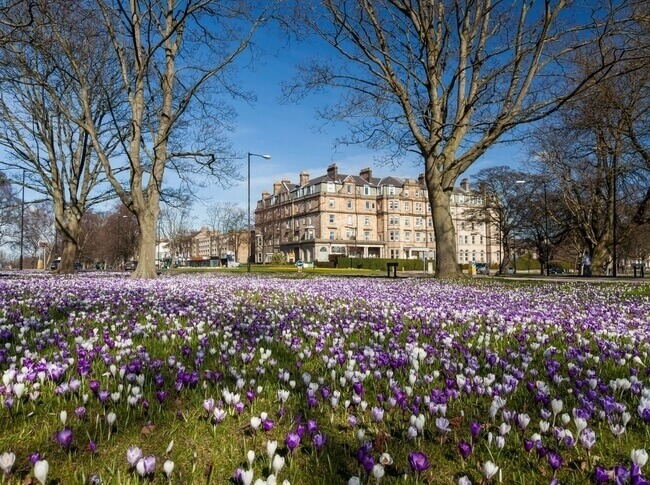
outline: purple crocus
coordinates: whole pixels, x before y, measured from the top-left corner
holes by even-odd
[[[317,450],[321,450],[323,447],[326,441],[326,436],[319,432],[312,436],[312,442],[314,446]]]
[[[42,454],[39,452],[35,452],[30,454],[29,459],[30,463],[33,465],[38,461],[42,460]]]
[[[462,458],[465,459],[471,454],[472,450],[472,445],[469,443],[465,441],[461,441],[458,445],[459,452]]]
[[[290,452],[293,452],[298,445],[300,444],[301,438],[299,434],[294,432],[290,432],[286,435],[286,439],[285,442]]]
[[[140,476],[144,477],[150,475],[154,472],[156,459],[153,455],[149,455],[143,458],[142,458],[137,462],[136,466],[136,470]]]
[[[597,484],[602,484],[606,483],[610,480],[611,476],[609,471],[602,466],[600,465],[596,465],[594,469],[594,478]]]
[[[71,447],[73,436],[72,431],[66,427],[56,433],[55,436],[56,441],[64,448],[67,449]]]
[[[477,439],[480,434],[482,430],[482,425],[476,421],[472,421],[470,425],[470,431],[472,438],[473,442]]]
[[[430,466],[427,456],[423,453],[419,451],[414,451],[409,453],[408,457],[408,461],[411,469],[419,474],[424,471],[428,469]]]
[[[547,455],[547,460],[549,464],[554,471],[561,467],[563,463],[562,457],[557,453],[553,451],[550,451]]]

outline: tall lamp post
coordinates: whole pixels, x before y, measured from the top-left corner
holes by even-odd
[[[19,268],[21,271],[24,269],[24,265],[23,261],[24,257],[24,221],[25,199],[25,169],[22,172],[22,188],[21,203],[20,236],[20,259]]]
[[[250,204],[251,178],[250,173],[251,161],[251,157],[255,156],[270,160],[271,156],[267,154],[257,154],[248,152],[247,156],[248,162],[248,172],[247,181],[248,183],[247,192],[248,210],[247,208],[248,216],[248,224],[249,246],[249,252],[247,266],[247,272],[251,272],[251,263],[253,256],[253,242],[251,236],[251,213]]]

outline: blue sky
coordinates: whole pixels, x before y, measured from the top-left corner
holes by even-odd
[[[251,157],[251,206],[252,210],[263,191],[272,191],[273,183],[285,178],[297,183],[299,173],[304,170],[312,177],[323,175],[330,163],[337,163],[340,173],[357,174],[364,167],[371,166],[375,176],[393,175],[416,178],[423,170],[423,165],[408,161],[396,168],[378,165],[373,159],[379,154],[360,146],[334,146],[334,141],[344,127],[325,125],[317,116],[316,109],[326,103],[331,96],[337,96],[336,92],[325,93],[309,97],[299,104],[284,104],[279,101],[282,81],[288,80],[295,74],[295,67],[302,57],[310,55],[312,47],[301,44],[293,44],[279,49],[278,57],[267,57],[263,63],[257,65],[254,72],[243,70],[238,74],[243,87],[256,93],[257,102],[251,106],[243,102],[233,103],[238,115],[237,126],[230,139],[236,152],[244,154],[240,162],[240,172],[244,179],[227,190],[216,187],[200,190],[199,195],[207,204],[197,203],[193,207],[195,227],[206,223],[205,206],[218,202],[236,202],[246,209],[247,183],[247,164],[246,153],[269,154],[272,158],[268,160],[257,157]],[[489,151],[465,173],[469,178],[481,169],[491,166],[511,164],[521,160],[522,155],[516,146],[500,146]]]

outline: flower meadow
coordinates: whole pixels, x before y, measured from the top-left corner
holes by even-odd
[[[650,429],[650,302],[647,296],[633,295],[627,285],[551,284],[508,285],[490,280],[449,282],[420,279],[182,275],[141,282],[118,275],[86,275],[66,277],[28,276],[0,279],[0,483],[181,483],[288,484],[423,483],[442,484],[517,483],[646,483]]]

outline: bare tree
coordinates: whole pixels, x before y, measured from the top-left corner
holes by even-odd
[[[644,76],[644,69],[639,69],[602,82],[586,96],[572,100],[553,118],[537,131],[534,146],[531,150],[537,167],[558,184],[561,204],[568,216],[567,224],[579,234],[585,252],[589,254],[593,267],[603,271],[617,258],[616,249],[637,226],[644,223],[644,213],[648,200],[648,187],[650,183],[650,168],[648,156],[647,135],[650,107],[648,92],[650,77]],[[585,65],[593,61],[584,60]]]
[[[188,201],[174,205],[170,204],[163,204],[160,216],[160,229],[162,236],[168,240],[169,247],[169,251],[175,261],[186,260],[190,257],[191,253],[192,224],[194,219],[191,212],[191,205]]]
[[[469,220],[487,224],[497,228],[495,232],[497,246],[503,249],[499,263],[499,274],[507,274],[507,268],[511,266],[511,254],[517,250],[516,237],[521,233],[529,211],[529,194],[531,187],[523,183],[530,177],[524,172],[514,170],[506,166],[499,166],[481,170],[474,178],[485,201],[485,206],[466,210],[465,212]]]
[[[61,262],[57,271],[64,273],[72,272],[79,243],[80,221],[87,209],[114,196],[107,186],[100,190],[103,170],[87,134],[74,119],[86,116],[72,87],[74,82],[67,74],[67,67],[61,63],[61,46],[53,40],[52,24],[69,30],[65,48],[74,52],[89,81],[88,89],[94,92],[101,88],[105,93],[109,93],[111,79],[107,76],[111,62],[102,39],[95,28],[97,17],[86,11],[81,15],[67,2],[51,1],[29,8],[34,18],[30,24],[14,31],[0,47],[0,90],[0,144],[9,155],[0,163],[10,170],[28,175],[15,181],[25,181],[28,188],[52,200],[57,230],[62,238]],[[115,146],[114,130],[106,126],[106,105],[96,99],[88,109],[88,115],[92,116],[109,155]],[[65,105],[66,115],[60,107]]]
[[[136,216],[140,230],[140,243],[135,277],[155,277],[155,257],[156,229],[160,208],[161,193],[166,169],[172,168],[184,179],[185,187],[224,175],[231,177],[234,170],[232,151],[223,134],[231,128],[232,110],[222,102],[224,96],[251,99],[248,93],[241,92],[233,76],[235,61],[245,52],[250,52],[252,36],[269,12],[272,2],[252,2],[237,0],[92,0],[87,3],[99,10],[108,48],[117,60],[121,76],[117,86],[128,99],[128,109],[123,119],[128,122],[129,130],[121,141],[127,164],[118,168],[110,157],[91,111],[93,100],[89,89],[87,72],[71,50],[65,53],[75,78],[81,105],[84,109],[83,117],[74,119],[84,126],[101,161],[108,179],[122,202]],[[56,33],[63,46],[69,32],[61,29]],[[109,96],[101,99],[111,111],[115,108]],[[128,175],[127,181],[120,178],[121,169]]]
[[[350,123],[349,135],[339,141],[346,143],[363,143],[375,149],[385,149],[388,159],[396,161],[406,154],[414,154],[423,163],[436,240],[436,276],[443,277],[458,275],[455,233],[450,208],[450,195],[458,177],[492,146],[518,127],[522,127],[551,113],[573,96],[605,77],[616,62],[637,53],[622,40],[617,47],[607,39],[629,15],[629,2],[610,10],[598,2],[588,5],[556,0],[537,2],[422,0],[321,0],[309,2],[296,2],[298,24],[307,26],[331,46],[339,61],[324,55],[304,67],[285,91],[290,98],[298,98],[323,87],[342,88],[346,94],[321,114],[327,119]],[[568,59],[587,47],[596,49],[602,62],[589,72],[568,76],[564,68]]]

